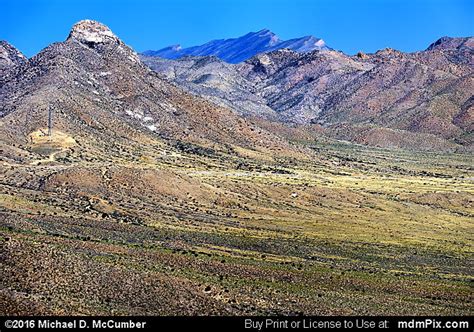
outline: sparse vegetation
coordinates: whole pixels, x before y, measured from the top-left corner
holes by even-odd
[[[53,314],[300,314],[472,314],[472,195],[474,190],[470,155],[425,154],[370,148],[338,143],[312,144],[319,153],[319,160],[270,163],[248,159],[239,163],[211,158],[206,155],[182,152],[181,163],[169,165],[163,160],[145,164],[117,162],[113,165],[82,161],[54,169],[31,165],[16,165],[3,173],[0,203],[2,263],[0,306],[4,314],[48,313]],[[17,177],[31,172],[40,176],[29,181],[29,189],[13,180]]]

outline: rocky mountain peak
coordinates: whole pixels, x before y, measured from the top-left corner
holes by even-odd
[[[250,33],[249,35],[255,36],[262,39],[267,40],[268,45],[271,46],[275,45],[280,42],[280,40],[278,36],[274,33],[268,29],[263,29],[255,33]]]
[[[264,28],[257,32],[257,34],[264,35],[268,34],[273,35],[274,35],[274,33],[268,29],[266,28]]]
[[[68,40],[71,39],[87,44],[95,44],[102,43],[100,44],[111,43],[121,43],[118,37],[114,35],[112,31],[105,25],[96,21],[90,20],[82,20],[77,23],[73,26],[69,35]]]
[[[182,49],[182,46],[179,44],[175,44],[177,45],[171,45],[169,48],[171,49],[169,50],[178,51]]]
[[[313,44],[320,47],[324,47],[326,44],[324,40],[319,38],[314,37],[316,36],[309,35],[311,36],[306,36],[302,38],[303,41],[308,44]]]

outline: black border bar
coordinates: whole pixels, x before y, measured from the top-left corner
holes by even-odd
[[[280,330],[284,331],[295,330],[306,330],[333,331],[342,329],[347,330],[425,330],[462,330],[474,331],[474,320],[472,316],[454,316],[450,317],[428,316],[303,316],[299,317],[271,316],[256,316],[228,317],[214,316],[208,317],[202,316],[95,316],[11,316],[9,317],[0,317],[0,331],[31,330],[64,330],[79,329],[92,331],[113,329],[128,330],[185,331],[261,331]]]

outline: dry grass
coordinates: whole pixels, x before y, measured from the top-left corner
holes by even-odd
[[[58,314],[357,314],[472,314],[473,240],[472,214],[474,186],[471,155],[418,154],[333,143],[320,143],[312,147],[319,152],[315,160],[283,159],[276,161],[219,154],[210,156],[189,152],[168,152],[152,158],[153,147],[144,147],[141,152],[145,159],[106,161],[87,159],[87,151],[79,158],[63,164],[60,160],[53,165],[3,164],[0,199],[2,264],[0,303],[3,314],[53,313]]]

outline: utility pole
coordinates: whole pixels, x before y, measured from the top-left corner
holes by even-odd
[[[51,137],[52,133],[52,109],[50,105],[48,112],[48,136]]]

